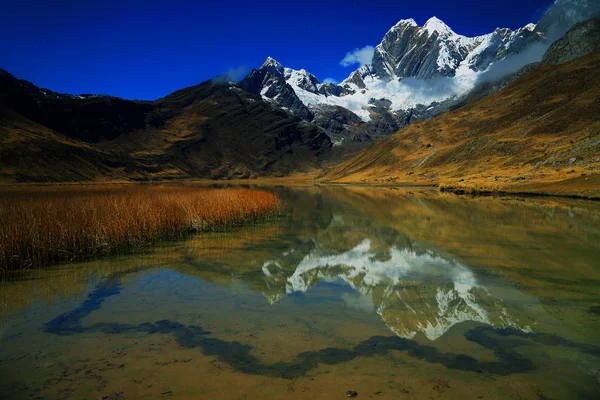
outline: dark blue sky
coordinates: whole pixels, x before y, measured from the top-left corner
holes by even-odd
[[[487,33],[498,27],[518,28],[529,22],[535,22],[552,0],[504,0],[500,1],[434,0],[388,1],[380,0],[344,1],[311,0],[287,1],[202,1],[132,1],[4,0],[0,14],[0,67],[19,77],[55,91],[67,93],[105,93],[126,98],[155,99],[183,87],[193,85],[229,70],[244,67],[248,69],[259,66],[267,56],[272,56],[286,66],[306,69],[322,80],[329,77],[341,80],[358,66],[342,67],[340,62],[347,52],[359,47],[378,44],[388,29],[400,19],[414,18],[420,26],[433,15],[443,20],[458,33],[472,36]]]

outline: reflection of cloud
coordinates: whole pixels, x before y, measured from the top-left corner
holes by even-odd
[[[440,257],[431,252],[417,252],[411,249],[391,247],[386,257],[371,251],[371,242],[367,238],[353,248],[340,254],[324,254],[319,250],[313,250],[297,263],[294,272],[286,277],[279,275],[278,283],[284,285],[286,293],[305,292],[320,280],[341,279],[356,290],[356,294],[343,293],[342,298],[348,306],[363,311],[376,311],[391,330],[401,337],[413,338],[419,331],[431,340],[436,340],[456,324],[466,321],[474,321],[498,327],[518,326],[510,317],[502,300],[492,297],[484,286],[480,285],[471,269],[456,261]],[[283,271],[279,260],[264,263],[266,281],[273,281],[273,270]]]
[[[352,308],[356,309],[360,311],[371,312],[375,311],[375,306],[371,297],[371,296],[365,294],[358,292],[360,293],[343,293],[341,297],[348,306]]]

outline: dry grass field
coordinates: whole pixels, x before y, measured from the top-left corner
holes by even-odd
[[[59,262],[83,259],[92,256],[130,252],[139,246],[160,240],[175,239],[192,232],[222,231],[234,227],[257,222],[273,217],[279,212],[280,202],[274,194],[265,191],[242,189],[211,189],[171,186],[114,185],[103,186],[31,187],[26,186],[4,187],[0,191],[0,269],[17,269],[42,266]]]

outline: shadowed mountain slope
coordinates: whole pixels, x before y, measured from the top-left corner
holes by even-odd
[[[207,82],[178,91],[154,102],[132,101],[106,96],[86,95],[74,96],[55,93],[14,77],[0,70],[0,181],[72,181],[125,179],[129,180],[199,178],[243,178],[255,176],[280,176],[296,171],[306,171],[317,167],[319,157],[328,152],[331,146],[330,139],[321,129],[265,102],[259,97],[243,91],[233,84]]]

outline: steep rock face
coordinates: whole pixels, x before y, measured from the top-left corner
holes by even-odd
[[[352,84],[361,89],[366,89],[365,78],[373,76],[373,66],[366,65],[361,67],[352,73],[350,75],[347,79],[342,82],[341,86],[345,87],[344,94],[353,94],[357,92],[354,90],[347,84]]]
[[[354,72],[340,84],[349,94],[355,94],[359,89],[363,89],[369,94],[385,96],[392,101],[391,110],[407,110],[419,104],[428,105],[434,102],[439,102],[456,95],[463,94],[473,87],[479,75],[487,70],[491,65],[508,57],[523,52],[532,44],[544,40],[544,34],[536,29],[536,24],[529,24],[515,31],[498,28],[492,33],[476,37],[467,37],[456,33],[440,19],[432,17],[420,28],[413,19],[400,21],[386,33],[381,43],[376,47],[371,64],[363,66]],[[436,98],[426,98],[420,90],[429,91],[424,86],[430,85],[434,86],[437,82],[447,86],[455,86],[452,90],[440,93]],[[406,96],[398,95],[401,91],[407,92]]]
[[[282,65],[272,58],[268,57],[260,68],[254,70],[240,82],[240,86],[245,90],[255,94],[259,94],[265,99],[283,108],[289,109],[292,113],[305,120],[310,121],[314,116],[311,110],[299,99],[294,90],[286,81],[285,70]],[[303,90],[312,91],[311,83],[313,83],[310,78],[301,81]]]
[[[434,117],[440,114],[457,108],[465,105],[506,88],[541,65],[552,64],[561,64],[589,54],[600,47],[600,20],[597,18],[590,20],[575,24],[562,38],[552,44],[545,53],[541,62],[536,62],[525,65],[514,73],[503,77],[498,80],[480,82],[469,92],[465,95],[434,104],[422,113],[420,114],[418,119],[426,120]]]
[[[492,33],[474,39],[477,45],[469,55],[467,61],[468,67],[474,71],[484,71],[493,63],[503,59],[511,55],[520,53],[528,46],[543,39],[543,34],[535,30],[536,24],[529,24],[524,27],[514,31],[504,28],[505,29],[498,28]]]
[[[553,43],[544,56],[542,60],[542,64],[559,64],[573,60],[589,53],[600,47],[600,18],[596,18],[576,24],[573,28],[568,31],[565,36]]]
[[[492,33],[472,38],[457,34],[439,18],[432,17],[420,28],[413,19],[400,21],[386,33],[382,41],[376,48],[371,65],[372,73],[385,80],[411,77],[426,79],[442,76],[454,76],[461,65],[465,66],[474,71],[483,71],[493,63],[523,51],[533,43],[545,41],[549,44],[559,38],[576,23],[590,19],[600,14],[600,3],[592,0],[557,0],[548,10],[537,24],[529,24],[515,31],[498,28]]]
[[[339,106],[321,105],[315,105],[315,116],[313,123],[324,129],[332,140],[334,144],[341,144],[345,139],[355,140],[352,134],[348,134],[352,127],[361,126],[363,123],[361,119],[353,113],[345,108]]]
[[[309,73],[305,69],[298,70],[294,70],[290,68],[285,68],[284,73],[285,80],[298,87],[306,91],[311,93],[318,94],[321,83],[315,76]]]
[[[402,20],[388,31],[380,44],[376,47],[372,62],[372,72],[381,79],[389,80],[407,77],[413,77],[426,79],[438,76],[453,76],[457,67],[475,45],[474,40],[457,34],[438,18],[432,17],[420,29],[414,20]]]
[[[321,85],[318,92],[323,95],[328,96],[340,96],[345,91],[341,87],[335,84],[331,83],[328,83]]]

